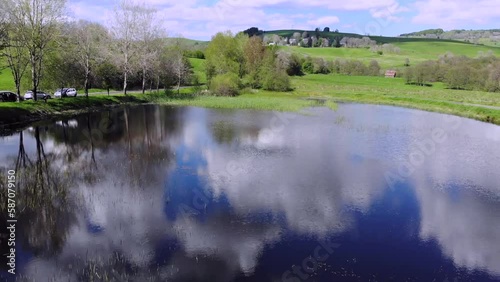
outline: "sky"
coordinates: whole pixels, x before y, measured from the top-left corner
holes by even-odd
[[[217,32],[230,30],[235,33],[254,26],[264,30],[287,29],[311,29],[328,27],[332,30],[337,29],[342,32],[351,32],[370,35],[396,36],[400,34],[431,28],[456,29],[485,29],[500,28],[500,0],[340,0],[176,0],[132,0],[155,9],[168,36],[180,36],[191,39],[208,40]],[[68,0],[69,15],[75,19],[82,19],[99,22],[109,26],[117,0]]]

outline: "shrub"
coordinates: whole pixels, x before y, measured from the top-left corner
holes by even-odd
[[[307,73],[312,74],[314,71],[314,66],[312,61],[311,58],[308,57],[303,63],[302,66],[302,70]]]
[[[313,62],[313,73],[318,74],[326,74],[330,73],[330,70],[326,61],[322,58],[315,58]]]
[[[380,69],[381,69],[377,61],[376,60],[372,60],[370,63],[368,73],[372,76],[378,76],[380,73]]]
[[[184,55],[189,58],[192,58],[205,59],[205,55],[203,51],[199,50],[188,50],[184,52]]]
[[[367,75],[368,73],[368,68],[361,61],[355,60],[349,60],[344,62],[341,66],[341,70],[339,71],[343,74],[350,75]]]
[[[261,71],[252,71],[244,76],[242,80],[242,84],[247,87],[249,87],[255,89],[260,88],[262,87],[261,76],[262,76],[260,72]]]
[[[292,54],[290,58],[290,60],[288,66],[286,70],[287,74],[291,76],[300,76],[304,75],[303,71],[302,70],[302,66],[300,60],[300,59],[296,54]]]
[[[285,70],[277,68],[270,68],[264,73],[263,82],[263,87],[265,90],[276,91],[288,91],[291,89],[290,84],[290,80],[288,75]]]
[[[222,96],[235,96],[239,94],[240,86],[240,81],[238,77],[235,73],[228,73],[218,75],[213,78],[210,84],[210,89],[215,95]]]

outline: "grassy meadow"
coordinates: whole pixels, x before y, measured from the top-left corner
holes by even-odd
[[[385,53],[381,55],[375,52],[371,52],[368,48],[304,48],[292,46],[281,47],[285,50],[302,55],[307,55],[313,57],[323,58],[327,60],[334,60],[338,58],[359,60],[367,64],[372,60],[377,60],[383,69],[403,67],[407,57],[410,61],[410,65],[428,60],[434,60],[438,59],[440,55],[450,52],[456,55],[462,55],[470,57],[477,57],[481,52],[485,53],[491,50],[496,56],[500,56],[500,47],[495,47],[478,45],[456,42],[428,41],[424,42],[399,42],[391,43],[401,49],[400,53]]]
[[[23,122],[21,116],[27,116],[29,121],[57,115],[73,114],[83,111],[120,104],[152,103],[177,106],[191,106],[215,108],[249,109],[287,111],[299,111],[305,107],[318,106],[324,106],[335,109],[335,102],[351,102],[392,105],[451,114],[475,119],[500,125],[500,109],[486,107],[500,107],[500,94],[476,91],[448,90],[441,83],[430,87],[406,85],[402,79],[392,79],[380,77],[329,75],[315,74],[292,78],[293,91],[287,92],[274,92],[259,90],[244,90],[240,96],[234,97],[218,97],[207,95],[195,95],[192,88],[182,88],[180,94],[166,94],[162,92],[157,93],[137,94],[126,96],[122,94],[107,96],[103,94],[93,94],[88,99],[84,97],[61,99],[53,99],[46,102],[41,101],[37,102],[31,101],[20,103],[0,103],[0,120],[4,122]],[[318,104],[318,100],[327,102]]]
[[[199,83],[204,84],[206,84],[207,80],[205,72],[204,63],[205,60],[203,59],[193,58],[189,58],[189,61],[193,68],[194,74],[198,77],[199,81]]]
[[[15,90],[15,85],[10,69],[6,67],[8,65],[7,64],[3,58],[0,58],[0,90],[7,90],[11,91]]]

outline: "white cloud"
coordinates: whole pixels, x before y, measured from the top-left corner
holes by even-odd
[[[324,26],[338,23],[339,19],[335,16],[325,16],[318,19],[317,13],[313,13],[310,9],[326,9],[334,11],[368,11],[375,17],[395,17],[394,13],[389,13],[391,7],[400,7],[397,0],[380,0],[338,1],[316,0],[307,1],[289,0],[257,0],[253,1],[231,0],[221,0],[212,5],[199,0],[174,1],[170,0],[144,0],[146,4],[157,8],[162,19],[170,23],[164,24],[167,33],[171,35],[180,34],[187,37],[203,38],[207,39],[217,32],[227,30],[235,32],[243,30],[251,26],[257,26],[263,29],[311,28],[317,26]],[[68,5],[75,18],[80,18],[99,22],[107,25],[112,17],[114,1],[89,2],[79,1],[71,1]],[[274,12],[281,9],[295,12]],[[396,14],[402,11],[398,9],[394,9]],[[266,9],[273,7],[273,13]]]
[[[309,19],[308,24],[315,26],[324,26],[332,24],[339,23],[340,21],[338,17],[336,16],[325,16],[327,17],[322,17],[314,20],[310,20]]]
[[[477,1],[461,0],[424,0],[420,1],[416,1],[414,5],[418,13],[412,20],[413,23],[419,24],[438,25],[447,29],[463,27],[468,25],[472,22],[478,24],[498,23],[500,20],[500,1],[496,0],[481,0]]]
[[[380,8],[375,8],[370,10],[372,17],[380,19],[385,19],[389,21],[401,21],[402,19],[403,18],[397,16],[398,14],[409,11],[409,8],[401,6],[397,3],[395,3],[391,5],[386,7]]]
[[[356,10],[368,10],[374,8],[386,7],[397,3],[396,0],[366,0],[350,1],[312,0],[308,1],[298,0],[256,0],[252,1],[236,0],[223,0],[218,3],[225,6],[237,7],[242,8],[242,7],[261,8],[276,6],[291,7],[301,7],[318,8],[316,7],[326,8],[332,10],[347,10],[351,11]]]

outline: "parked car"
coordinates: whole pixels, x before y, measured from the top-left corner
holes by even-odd
[[[54,96],[58,98],[65,97],[75,97],[77,96],[77,92],[75,88],[63,88],[61,89],[57,89],[55,93],[54,92]]]
[[[51,99],[52,97],[48,93],[41,91],[37,91],[37,100],[42,100]],[[26,100],[33,99],[33,92],[30,90],[25,93],[24,98]]]
[[[68,88],[66,92],[66,95],[69,97],[76,97],[77,95],[77,90],[74,88]]]
[[[64,88],[60,89],[61,88],[57,89],[56,90],[54,93],[54,97],[58,98],[65,97],[66,90],[69,88]]]
[[[19,96],[15,93],[8,91],[0,91],[0,102],[16,102],[18,99],[19,98],[20,101],[24,100],[23,97],[18,97]]]

